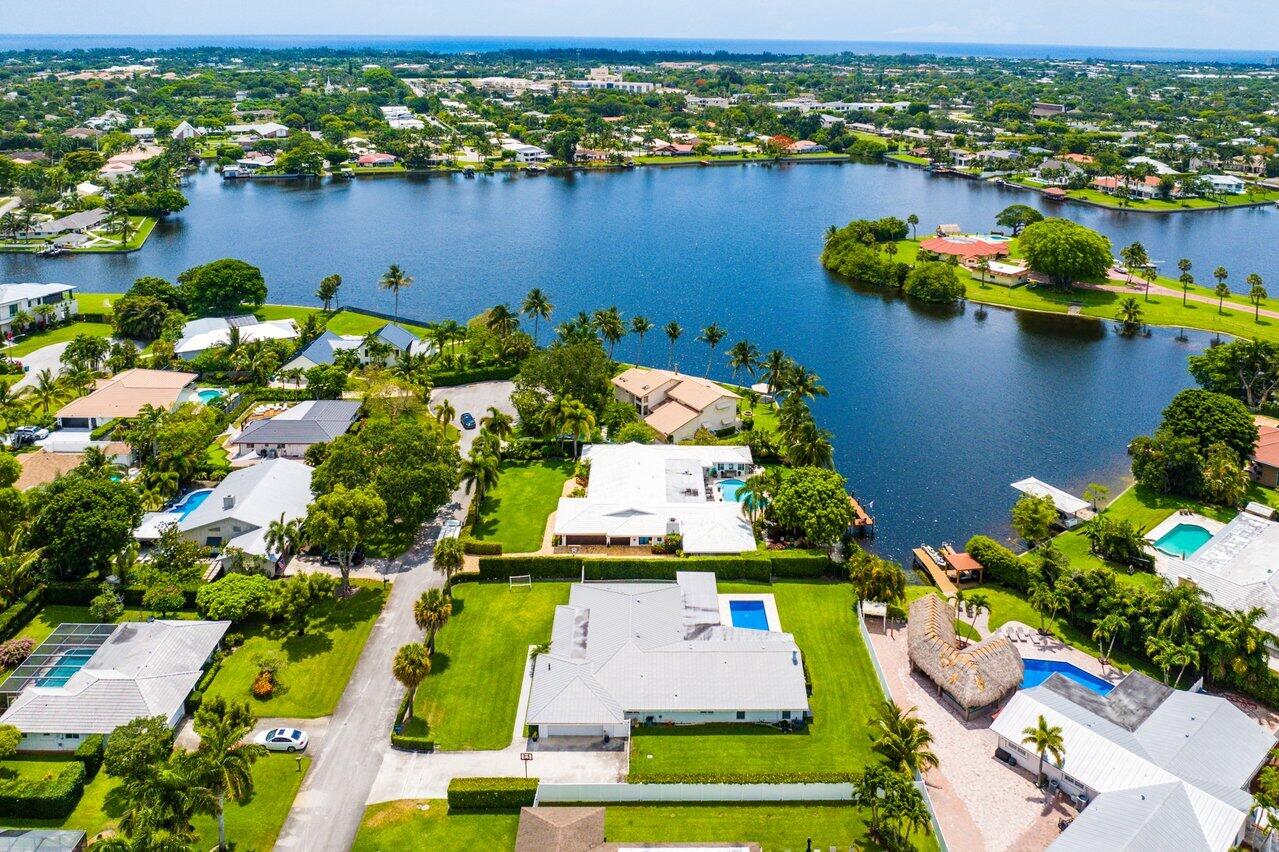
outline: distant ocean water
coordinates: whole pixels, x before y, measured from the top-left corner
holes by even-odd
[[[0,35],[0,51],[109,48],[166,49],[206,46],[274,49],[320,47],[343,49],[415,50],[445,53],[490,52],[508,49],[562,49],[583,48],[649,51],[680,51],[711,54],[718,52],[741,54],[832,54],[844,52],[883,55],[931,55],[951,57],[1090,59],[1143,62],[1182,62],[1263,65],[1275,63],[1278,52],[1224,49],[970,43],[734,39],[620,38],[563,36],[385,36],[363,35],[46,35]]]

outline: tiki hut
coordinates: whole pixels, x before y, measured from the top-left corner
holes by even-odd
[[[937,595],[929,594],[918,599],[910,605],[907,631],[908,653],[912,668],[921,672],[936,684],[939,696],[946,696],[968,719],[988,713],[1005,697],[1020,687],[1025,672],[1021,656],[1006,637],[994,635],[961,650],[957,646],[953,610]]]

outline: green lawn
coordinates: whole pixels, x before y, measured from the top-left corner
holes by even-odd
[[[498,484],[485,496],[480,509],[480,518],[473,530],[476,539],[501,542],[504,553],[528,553],[540,549],[548,517],[556,509],[565,481],[572,475],[574,464],[569,461],[544,461],[527,463],[506,462],[502,464]]]
[[[89,293],[81,292],[76,294],[79,309],[81,313],[88,313],[109,315],[112,311],[110,305],[124,294],[118,293]]]
[[[1158,212],[1217,209],[1279,200],[1279,192],[1259,189],[1251,194],[1225,195],[1214,198],[1197,197],[1171,200],[1131,198],[1123,199],[1092,188],[1066,189],[1067,198],[1083,201],[1114,209]],[[1043,186],[1025,178],[1012,178],[1010,182],[1039,191]]]
[[[309,757],[302,758],[301,772],[293,755],[271,754],[255,763],[253,769],[255,792],[253,797],[243,805],[228,802],[226,814],[228,840],[235,841],[238,849],[255,852],[265,852],[272,848],[311,761]],[[101,771],[86,787],[83,796],[72,813],[63,820],[5,819],[6,826],[20,828],[73,829],[85,831],[90,840],[102,832],[115,826],[124,809],[116,780]],[[198,848],[207,849],[216,844],[217,834],[216,822],[210,815],[196,818],[194,825],[199,836]],[[6,767],[20,759],[4,761]],[[67,762],[45,759],[44,763]]]
[[[363,335],[377,330],[386,324],[388,320],[351,311],[340,311],[331,317],[327,325],[328,330],[340,335]],[[399,322],[403,327],[420,336],[424,335],[429,330],[421,326],[405,322]]]
[[[549,641],[555,606],[568,602],[569,583],[535,583],[532,587],[512,589],[501,583],[483,584],[467,582],[453,587],[453,617],[437,638],[432,672],[416,693],[415,712],[419,718],[411,732],[429,735],[442,750],[499,749],[510,745],[528,647]]]
[[[277,675],[280,685],[271,699],[251,701],[253,713],[262,717],[291,717],[312,718],[330,715],[336,707],[359,657],[372,626],[381,610],[387,594],[379,582],[356,580],[357,593],[348,599],[322,603],[306,634],[302,636],[291,635],[277,625],[256,621],[232,629],[245,635],[245,642],[226,659],[205,694],[220,695],[232,700],[243,700],[251,696],[250,689],[258,670],[252,658],[260,652],[272,650],[283,653],[286,663]]]
[[[638,779],[657,773],[815,771],[859,771],[873,759],[866,728],[876,702],[884,699],[856,624],[850,587],[845,584],[783,582],[772,585],[783,631],[792,632],[803,654],[812,684],[811,704],[814,720],[805,733],[782,733],[763,725],[715,725],[638,729],[632,739],[631,776]],[[720,593],[762,591],[759,585],[723,583]]]
[[[366,808],[362,822],[352,848],[353,852],[386,852],[415,849],[451,850],[509,850],[514,847],[519,817],[518,812],[461,813],[449,814],[446,800],[401,800],[372,805]]]
[[[17,358],[49,345],[70,341],[80,334],[99,337],[110,337],[113,333],[112,325],[105,323],[75,322],[41,332],[34,332],[25,336],[14,346],[0,349],[0,353],[11,358]]]

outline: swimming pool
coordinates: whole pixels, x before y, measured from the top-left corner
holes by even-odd
[[[1193,554],[1212,538],[1213,534],[1203,527],[1196,524],[1186,523],[1179,523],[1156,541],[1154,546],[1162,552],[1175,557],[1186,558]]]
[[[202,402],[206,404],[225,395],[223,390],[215,388],[206,388],[197,391],[197,395]]]
[[[769,626],[764,602],[760,600],[733,600],[728,603],[733,627],[769,631]]]
[[[1023,689],[1041,685],[1049,676],[1056,673],[1101,695],[1105,695],[1113,689],[1113,684],[1087,672],[1069,663],[1054,660],[1024,659],[1024,677],[1021,685]]]
[[[171,507],[170,511],[180,513],[184,519],[204,502],[212,492],[212,489],[202,489],[190,492],[182,498],[180,502]]]
[[[734,478],[719,481],[718,486],[722,499],[726,501],[738,502],[742,502],[741,490],[745,483],[743,480]]]
[[[42,687],[60,687],[65,686],[72,676],[81,669],[94,654],[94,649],[76,649],[64,652],[57,661],[36,679],[36,685]]]

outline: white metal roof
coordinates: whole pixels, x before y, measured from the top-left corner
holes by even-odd
[[[0,305],[41,298],[51,295],[76,290],[75,286],[70,284],[29,282],[27,283],[10,283],[0,284]]]
[[[1086,501],[1033,477],[1012,483],[1012,487],[1025,494],[1042,497],[1047,496],[1051,497],[1058,511],[1068,515],[1074,515],[1082,510],[1090,508],[1090,504]]]
[[[283,516],[286,521],[304,517],[312,498],[311,485],[312,469],[303,463],[285,458],[265,460],[256,465],[234,471],[221,481],[207,498],[178,524],[182,532],[191,532],[213,524],[234,520],[253,528],[225,544],[238,547],[253,555],[267,556],[264,533],[270,522]]]
[[[213,317],[190,321],[184,327],[182,337],[175,346],[174,352],[181,356],[190,357],[216,346],[225,345],[229,342],[232,324],[227,318]],[[293,319],[283,319],[247,324],[236,324],[242,342],[277,339],[295,339],[300,335]]]

